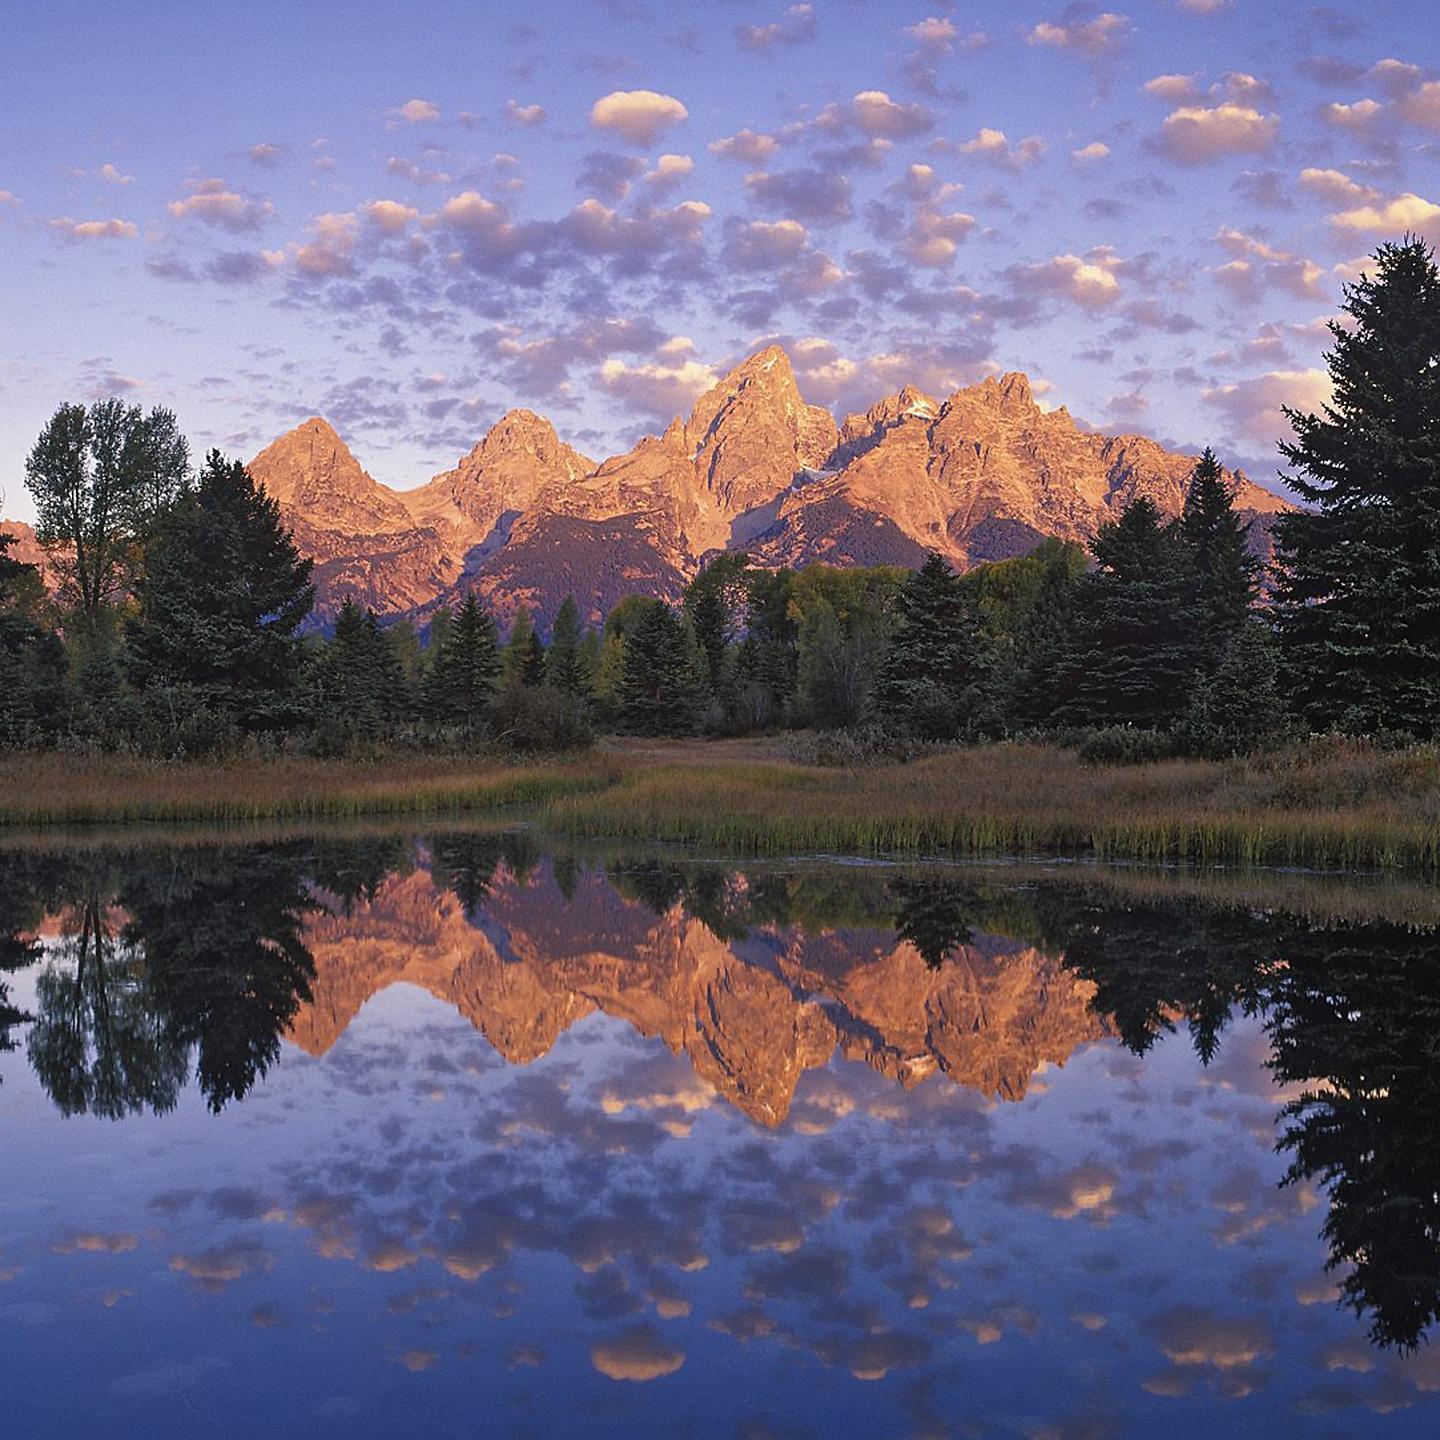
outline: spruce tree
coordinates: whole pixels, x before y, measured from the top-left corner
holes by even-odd
[[[315,680],[315,712],[327,730],[354,738],[375,739],[402,716],[405,708],[405,685],[400,660],[373,611],[361,607],[348,596],[336,618],[334,632],[317,662]]]
[[[948,563],[934,552],[908,580],[897,599],[898,622],[884,662],[876,692],[877,709],[886,725],[933,739],[953,739],[982,723],[988,700],[984,687],[990,671],[990,656],[972,598],[966,594]]]
[[[1276,525],[1278,574],[1276,609],[1286,689],[1311,729],[1367,733],[1393,729],[1426,738],[1440,734],[1440,277],[1432,249],[1416,238],[1378,248],[1375,270],[1346,288],[1342,307],[1350,323],[1330,322],[1334,345],[1327,358],[1334,398],[1319,414],[1286,410],[1296,438],[1280,448],[1293,468],[1286,482],[1307,507],[1281,518]]]
[[[1290,724],[1279,682],[1277,647],[1270,629],[1262,621],[1251,618],[1232,636],[1217,668],[1197,686],[1181,724],[1181,738],[1186,751],[1215,758],[1248,754],[1279,746],[1288,736]]]
[[[733,679],[733,649],[741,628],[748,589],[749,557],[742,553],[723,553],[714,557],[687,586],[683,603],[685,614],[706,662],[708,688],[712,699],[727,708]]]
[[[32,744],[53,733],[58,726],[65,696],[66,664],[65,650],[53,629],[39,621],[46,607],[43,583],[36,567],[14,559],[9,553],[15,537],[0,531],[0,744]]]
[[[522,604],[515,612],[502,660],[501,682],[505,688],[537,685],[543,682],[544,649],[535,630],[533,618],[528,608]]]
[[[1167,730],[1185,708],[1201,665],[1200,639],[1192,612],[1193,575],[1177,524],[1165,525],[1153,503],[1143,498],[1132,502],[1117,521],[1104,525],[1090,545],[1098,567],[1082,578],[1075,588],[1067,635],[1055,668],[1056,719],[1061,725],[1087,726],[1125,725]]]
[[[255,484],[243,465],[211,451],[194,487],[182,496],[158,525],[135,593],[139,611],[126,628],[133,679],[141,689],[184,689],[249,732],[281,728],[298,718],[304,654],[298,628],[313,605],[312,561],[301,558],[273,500]]]
[[[424,707],[428,718],[441,725],[472,729],[480,724],[484,709],[494,694],[500,671],[498,639],[494,622],[471,592],[456,616],[444,611],[449,618],[440,628],[438,639],[432,629],[433,656],[425,684]]]
[[[1248,526],[1235,514],[1233,494],[1225,482],[1223,472],[1213,452],[1207,446],[1194,467],[1180,523],[1180,535],[1190,555],[1195,595],[1194,619],[1201,631],[1210,669],[1218,663],[1245,622],[1255,601],[1259,564],[1246,546]]]
[[[650,599],[624,640],[622,667],[617,691],[620,725],[631,733],[650,736],[680,736],[694,733],[703,701],[705,670],[703,658],[687,625],[662,601]]]
[[[586,695],[589,689],[589,680],[581,650],[583,639],[582,628],[578,608],[572,596],[567,596],[557,611],[551,634],[551,642],[545,657],[545,681],[550,687],[571,695]]]

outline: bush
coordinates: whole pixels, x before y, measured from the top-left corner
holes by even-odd
[[[502,690],[488,706],[487,718],[492,741],[505,749],[524,754],[553,753],[589,747],[593,738],[586,704],[579,696],[552,688],[515,686]]]
[[[1093,731],[1079,746],[1079,757],[1083,763],[1098,765],[1118,765],[1143,763],[1169,758],[1175,753],[1174,741],[1165,731],[1127,726],[1112,726]]]
[[[788,740],[785,750],[788,758],[798,763],[829,768],[853,769],[884,765],[904,764],[945,747],[907,734],[895,734],[876,724],[848,729],[827,730],[797,735]]]

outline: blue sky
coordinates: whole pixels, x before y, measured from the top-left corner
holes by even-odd
[[[246,457],[309,413],[330,417],[377,478],[406,487],[451,464],[512,404],[549,413],[565,438],[599,457],[662,425],[727,365],[774,338],[790,346],[805,397],[844,414],[912,381],[939,395],[995,370],[1022,369],[1088,424],[1202,446],[1273,476],[1279,405],[1323,400],[1324,321],[1374,245],[1409,229],[1440,239],[1440,29],[1424,0],[1119,0],[1103,5],[758,0],[533,0],[525,6],[451,3],[57,3],[8,7],[0,59],[0,476],[7,515],[29,516],[22,460],[55,405],[114,392],[175,408],[198,449],[214,444]]]

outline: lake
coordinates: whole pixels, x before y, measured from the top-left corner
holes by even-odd
[[[533,836],[461,832],[172,845],[83,843],[0,854],[0,1330],[7,1437],[264,1436],[1431,1436],[1440,1432],[1440,1352],[1425,1343],[1440,1303],[1440,929],[1425,891],[1025,866],[902,868],[807,861],[751,867],[662,854],[547,851]]]

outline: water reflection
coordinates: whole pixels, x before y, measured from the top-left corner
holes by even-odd
[[[956,1405],[979,1404],[983,1433],[1214,1433],[1209,1405],[1286,1391],[1286,1415],[1356,1415],[1388,1434],[1440,1387],[1440,1366],[1394,1357],[1426,1336],[1439,1298],[1440,943],[1435,929],[1378,920],[1323,921],[1261,906],[1166,900],[998,872],[896,872],[876,867],[739,869],[662,857],[544,857],[530,836],[461,834],[4,858],[0,901],[0,1049],[20,1045],[55,1117],[0,1121],[37,1158],[66,1152],[57,1116],[131,1118],[84,1141],[112,1156],[98,1193],[51,1201],[76,1221],[13,1265],[16,1229],[0,1230],[0,1280],[91,1256],[136,1267],[158,1225],[168,1238],[163,1270],[214,1297],[252,1291],[255,1326],[287,1325],[328,1283],[276,1240],[301,1236],[315,1259],[406,1282],[386,1303],[411,1338],[390,1356],[411,1375],[472,1361],[523,1377],[578,1343],[594,1376],[650,1384],[684,1373],[695,1433],[774,1433],[797,1423],[796,1365],[909,1388],[805,1413],[819,1433],[876,1432],[960,1433]],[[758,1408],[746,1419],[719,1370],[696,1374],[694,1355],[739,1346]],[[685,1429],[672,1406],[616,1409],[614,1432]],[[557,1396],[598,1415],[572,1368],[531,1429],[566,1431]],[[221,1117],[160,1163],[192,1092]],[[1361,1314],[1374,1350],[1353,1335],[1310,1303],[1339,1297]],[[1055,1396],[1022,1414],[1011,1393],[1043,1372]],[[364,1344],[364,1324],[311,1317],[310,1329]],[[376,1392],[366,1403],[378,1434],[402,1412]],[[490,1043],[479,1052],[438,1018],[449,1012]],[[239,1147],[209,1176],[208,1134]],[[1305,1249],[1318,1229],[1329,1252],[1330,1283]],[[1284,1323],[1274,1306],[1289,1285],[1305,1318]],[[10,1056],[0,1103],[25,1080]],[[70,1433],[40,1408],[33,1433]],[[998,1357],[983,1374],[967,1359],[976,1346]],[[226,1371],[202,1366],[194,1385],[219,1386]],[[1186,1418],[1152,1408],[1188,1393]],[[81,1223],[94,1207],[116,1211],[113,1225]]]

